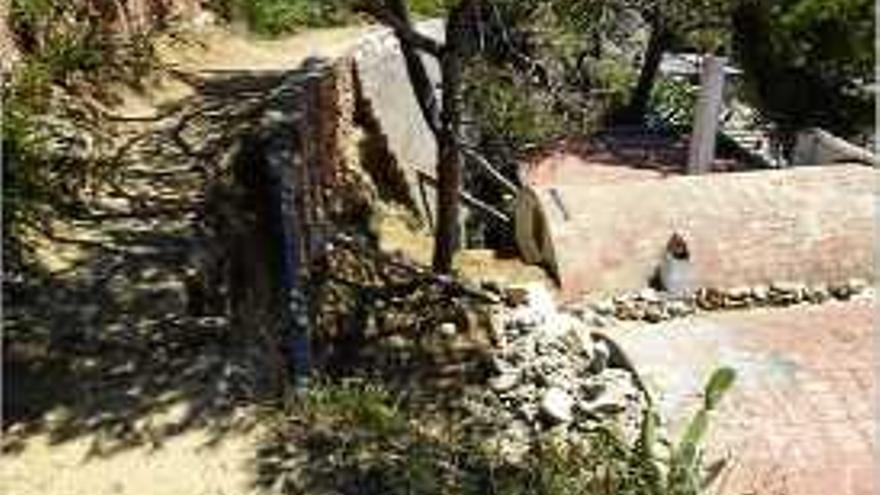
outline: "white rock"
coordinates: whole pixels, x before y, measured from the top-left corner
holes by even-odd
[[[591,306],[593,310],[599,315],[603,316],[607,316],[612,315],[615,311],[615,305],[613,301],[608,299],[594,302]]]
[[[868,287],[868,283],[864,279],[856,278],[852,278],[847,281],[847,284],[852,292],[858,293],[864,290]]]
[[[542,284],[538,283],[528,284],[524,287],[528,294],[528,304],[530,307],[547,315],[551,315],[556,314],[557,310],[556,304],[550,291]]]
[[[856,295],[855,294],[854,299],[862,301],[871,300],[876,299],[876,289],[873,287],[867,287]]]
[[[679,317],[688,315],[693,313],[693,308],[685,302],[681,301],[672,301],[667,304],[667,310],[670,316],[675,317]]]
[[[727,295],[734,299],[745,299],[752,295],[752,289],[748,287],[741,286],[739,287],[734,287],[727,290]]]
[[[638,294],[639,298],[647,302],[660,302],[661,298],[657,291],[651,288],[645,288],[640,290]]]
[[[511,371],[514,367],[504,359],[498,356],[492,356],[490,363],[493,372],[498,374],[502,374]]]
[[[830,293],[827,285],[823,284],[818,284],[809,288],[807,292],[808,292],[807,297],[812,302],[820,303],[830,298]]]
[[[609,359],[611,355],[611,350],[605,341],[599,341],[594,343],[593,350],[593,360],[590,367],[594,373],[602,373],[607,368]]]
[[[546,315],[528,306],[520,306],[511,311],[508,321],[509,325],[517,329],[530,331],[536,329],[545,323],[546,319]]]
[[[528,425],[520,421],[516,421],[508,427],[498,439],[497,450],[498,455],[507,462],[515,465],[523,462],[530,450],[530,439]]]
[[[561,424],[570,423],[573,419],[572,410],[574,402],[571,396],[563,390],[557,387],[552,387],[543,394],[540,404],[540,410],[543,415],[556,424]]]
[[[386,346],[391,349],[399,350],[404,349],[410,347],[410,343],[404,336],[394,334],[388,336],[383,339]]]
[[[192,20],[192,26],[198,30],[202,30],[212,26],[216,25],[216,16],[213,12],[207,11],[202,11],[195,16]]]
[[[514,371],[510,371],[489,379],[489,387],[494,391],[499,393],[511,390],[519,383],[519,373]]]
[[[661,265],[659,274],[661,284],[666,291],[670,294],[677,297],[681,297],[689,295],[694,290],[694,279],[693,268],[689,260],[679,260],[669,256],[665,256],[664,261]]]
[[[578,331],[582,326],[582,322],[570,314],[562,313],[552,315],[547,319],[542,327],[545,336],[550,339],[560,338],[565,336],[572,332]]]
[[[769,293],[769,288],[765,285],[757,285],[752,288],[751,294],[754,298],[759,301],[766,301],[768,297]]]
[[[648,306],[645,310],[644,317],[645,320],[651,323],[657,323],[664,320],[668,318],[668,314],[665,312],[661,306],[652,304]]]
[[[631,376],[628,371],[619,369],[610,369],[597,378],[603,383],[604,387],[603,391],[596,399],[581,405],[585,410],[597,415],[613,415],[626,411],[628,405],[636,403],[639,397],[639,392],[633,381]]]
[[[446,337],[454,337],[457,333],[457,327],[455,323],[451,322],[445,322],[440,325],[439,330],[442,335]]]
[[[800,296],[803,292],[805,285],[797,282],[779,281],[771,284],[770,288],[771,292],[777,292],[785,294],[789,294],[795,296]]]

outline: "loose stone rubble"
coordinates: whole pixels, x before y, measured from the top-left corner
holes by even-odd
[[[491,375],[486,388],[466,399],[470,411],[479,423],[491,426],[500,453],[513,463],[521,460],[535,439],[544,434],[559,434],[573,440],[581,439],[582,434],[602,425],[618,431],[622,439],[631,444],[636,442],[647,399],[635,371],[622,362],[600,331],[625,319],[653,323],[690,316],[702,311],[729,310],[822,303],[834,299],[875,298],[875,290],[865,281],[854,279],[845,283],[833,285],[780,282],[762,286],[721,289],[700,289],[685,297],[676,297],[651,289],[594,301],[557,308],[552,296],[543,286],[537,284],[507,291],[490,318],[490,332],[496,346],[491,363]]]
[[[498,345],[492,360],[492,374],[486,389],[468,398],[471,413],[500,432],[497,437],[500,452],[514,462],[528,451],[530,441],[545,433],[552,433],[575,438],[602,424],[618,430],[624,440],[634,443],[646,401],[631,370],[610,366],[612,350],[599,336],[593,334],[594,327],[573,314],[558,310],[549,291],[536,284],[512,298],[492,317],[493,329]]]

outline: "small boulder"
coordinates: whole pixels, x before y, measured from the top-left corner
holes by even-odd
[[[739,286],[741,287],[734,287],[727,290],[728,297],[733,299],[740,300],[748,299],[752,294],[752,289],[748,287]]]
[[[594,344],[590,332],[583,329],[574,329],[566,336],[565,341],[569,351],[571,351],[573,355],[584,357],[588,362],[592,361],[594,354]]]
[[[610,316],[614,314],[615,310],[615,302],[606,299],[604,300],[597,301],[591,304],[591,307],[596,314],[602,316]]]
[[[441,335],[449,338],[454,337],[457,333],[457,325],[453,322],[445,322],[440,324],[439,330]]]
[[[606,342],[600,339],[599,341],[595,342],[593,348],[593,359],[590,368],[592,372],[598,374],[603,372],[608,367],[608,363],[611,355],[611,350]]]
[[[754,299],[759,302],[767,302],[769,295],[769,287],[765,285],[760,284],[755,286],[751,290],[751,294]]]
[[[501,393],[509,391],[516,387],[519,383],[520,379],[519,373],[511,370],[494,377],[489,380],[489,386],[495,393]]]
[[[645,288],[638,292],[638,297],[643,301],[650,303],[658,303],[661,301],[661,297],[659,293],[655,289],[649,288]]]
[[[644,312],[644,320],[650,323],[658,323],[666,319],[668,319],[668,315],[660,305],[656,304],[652,304],[647,306]]]
[[[831,286],[829,290],[831,295],[837,299],[846,300],[850,298],[853,294],[851,287],[845,283],[840,284],[836,284]]]
[[[508,288],[503,291],[502,296],[503,302],[510,307],[517,307],[526,305],[529,303],[528,292],[525,288],[517,287],[515,288]]]
[[[811,287],[807,290],[806,299],[813,303],[820,303],[824,302],[830,298],[830,293],[827,285],[823,284],[818,284]]]
[[[847,284],[853,294],[857,294],[865,290],[870,285],[864,279],[858,278],[852,278],[847,281]]]
[[[545,391],[540,402],[540,413],[553,424],[565,424],[570,423],[573,419],[572,408],[573,410],[574,401],[570,395],[559,387],[553,387]]]
[[[683,301],[672,301],[667,304],[666,310],[671,317],[680,317],[689,315],[693,313],[693,307]]]

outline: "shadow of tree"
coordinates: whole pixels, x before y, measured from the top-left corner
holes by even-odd
[[[674,128],[668,129],[651,129],[635,126],[620,126],[609,128],[587,140],[571,140],[560,142],[538,154],[532,163],[536,163],[546,157],[555,153],[562,153],[576,156],[586,163],[599,166],[654,170],[665,176],[686,174],[689,145],[687,130]],[[716,149],[716,158],[712,165],[712,172],[739,172],[766,168],[752,157],[746,154],[729,139],[719,139]]]
[[[275,396],[279,371],[273,357],[274,344],[264,321],[248,321],[239,314],[244,290],[272,291],[270,242],[265,237],[265,198],[241,185],[242,176],[253,175],[263,159],[258,145],[262,113],[280,104],[277,96],[291,72],[233,72],[203,74],[177,74],[193,87],[193,96],[161,110],[155,119],[118,120],[119,137],[111,170],[107,170],[86,207],[35,227],[40,234],[13,242],[24,252],[38,236],[52,253],[76,252],[76,261],[63,270],[51,271],[23,255],[4,279],[3,393],[4,451],[10,453],[22,448],[24,437],[41,431],[56,443],[87,435],[94,439],[93,455],[108,455],[133,445],[161,445],[163,439],[195,427],[209,429],[218,442],[229,429],[247,426],[235,412],[243,405]],[[263,304],[248,315],[268,319],[271,297],[262,297]]]
[[[83,438],[91,440],[91,456],[109,456],[133,447],[160,448],[167,439],[195,428],[209,431],[209,442],[221,442],[229,431],[250,428],[266,416],[251,413],[250,406],[266,401],[276,404],[285,379],[279,340],[277,266],[264,173],[264,113],[282,104],[277,91],[300,71],[179,74],[194,89],[194,95],[160,110],[156,119],[119,121],[119,142],[86,206],[38,227],[43,244],[53,252],[77,254],[65,270],[50,270],[38,263],[21,263],[4,279],[3,394],[3,452],[12,456],[26,448],[28,437],[45,433],[54,444]],[[383,382],[414,409],[444,417],[458,406],[462,387],[481,380],[485,344],[474,334],[473,309],[462,305],[457,294],[358,254],[338,252],[324,263],[333,277],[318,292],[321,352],[319,363],[333,380],[363,376]],[[366,479],[376,491],[395,483],[396,468],[379,455],[356,471],[334,471],[335,465],[321,462],[321,452],[331,452],[350,431],[338,430],[317,429],[294,441],[309,451],[312,480],[344,476],[353,494]],[[382,447],[421,452],[424,460],[446,449],[440,440],[420,435],[418,442],[391,440]],[[271,467],[259,461],[253,468],[259,484],[277,482]],[[383,143],[365,143],[359,151],[367,161],[381,160]],[[257,458],[286,445],[277,438],[264,441]],[[458,330],[454,337],[437,332],[442,323],[453,323]],[[24,238],[15,240],[23,250],[35,248]],[[360,126],[376,125],[362,114]]]

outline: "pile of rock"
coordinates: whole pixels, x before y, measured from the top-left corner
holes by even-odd
[[[502,455],[515,462],[527,453],[534,440],[547,433],[560,434],[574,440],[600,425],[616,427],[626,442],[634,442],[637,438],[647,399],[636,372],[613,342],[599,332],[601,328],[617,324],[621,320],[634,320],[652,323],[689,316],[700,311],[725,310],[824,302],[833,299],[874,298],[874,290],[861,280],[850,281],[832,286],[782,283],[745,288],[699,290],[689,297],[678,298],[650,289],[558,309],[552,296],[543,286],[535,285],[504,291],[503,304],[498,304],[491,320],[492,337],[496,345],[491,362],[491,375],[487,386],[470,395],[466,402],[478,423],[490,426]]]
[[[495,426],[503,453],[514,458],[526,451],[531,440],[548,432],[576,437],[601,424],[616,427],[627,441],[635,441],[646,401],[632,370],[614,366],[617,361],[614,347],[603,337],[592,332],[589,324],[572,314],[558,310],[549,292],[535,284],[514,298],[507,298],[507,305],[499,308],[493,319],[495,337],[499,344],[492,360],[492,375],[485,390],[470,398],[471,412]]]
[[[764,307],[783,307],[798,304],[820,304],[830,300],[847,300],[857,297],[874,297],[874,290],[862,279],[852,279],[838,284],[809,284],[790,282],[779,282],[768,285],[759,285],[752,287],[737,287],[724,289],[712,288],[697,289],[690,297],[673,297],[666,293],[649,289],[620,295],[586,304],[573,305],[570,310],[590,324],[600,327],[611,325],[617,320],[655,323],[691,315],[699,311],[731,310]]]

